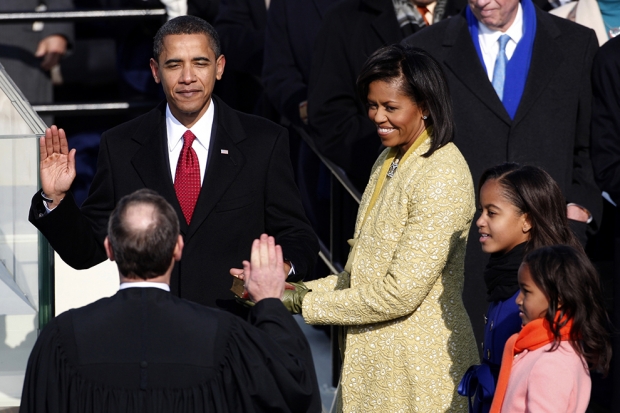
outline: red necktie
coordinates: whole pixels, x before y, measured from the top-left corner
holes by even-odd
[[[183,134],[183,147],[180,154],[176,169],[175,180],[174,184],[176,195],[188,225],[190,223],[199,194],[201,189],[199,161],[195,151],[191,146],[196,137],[189,129]]]
[[[427,7],[423,6],[416,6],[418,10],[423,18],[424,21],[427,26],[430,25],[426,15],[428,12],[429,11]]]

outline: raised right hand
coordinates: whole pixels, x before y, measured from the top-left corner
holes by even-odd
[[[40,139],[40,178],[43,191],[47,197],[53,200],[52,204],[47,206],[51,208],[56,207],[63,198],[70,187],[76,175],[75,162],[75,149],[69,151],[67,139],[64,130],[53,125],[46,129],[45,136]]]

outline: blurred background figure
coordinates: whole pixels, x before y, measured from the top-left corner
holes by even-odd
[[[316,233],[325,244],[329,244],[329,227],[330,172],[320,160],[313,150],[302,138],[295,127],[307,130],[308,117],[307,110],[308,88],[312,58],[315,42],[323,17],[328,9],[337,0],[271,0],[267,16],[262,80],[266,97],[275,108],[280,122],[284,126],[288,126],[290,143],[291,159],[295,168],[295,177],[299,188],[306,213]],[[325,269],[321,268],[320,274],[325,274]]]
[[[261,78],[265,40],[265,31],[267,16],[267,10],[270,5],[270,0],[221,0],[218,14],[213,25],[221,38],[222,51],[227,61],[227,68],[226,73],[216,87],[214,92],[220,97],[231,107],[242,112],[259,115],[272,120],[277,120],[273,107],[265,98]]]
[[[550,13],[560,17],[566,18],[594,30],[597,36],[598,41],[601,46],[608,40],[620,34],[620,3],[616,0],[580,0],[568,3],[550,11]]]
[[[62,84],[63,80],[58,64],[67,51],[74,43],[73,24],[68,22],[55,23],[45,22],[36,22],[32,23],[0,24],[0,62],[31,104],[53,103],[53,84]],[[72,0],[1,0],[0,5],[0,13],[9,12],[25,12],[63,10],[69,10],[73,8]],[[53,118],[48,116],[43,119],[49,126],[52,122]]]

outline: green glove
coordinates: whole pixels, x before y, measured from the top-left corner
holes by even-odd
[[[308,292],[312,291],[307,288],[303,282],[299,281],[300,282],[287,282],[295,288],[293,289],[285,289],[282,301],[286,308],[293,314],[302,314],[302,305],[303,299]]]

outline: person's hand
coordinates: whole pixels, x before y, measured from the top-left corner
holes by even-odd
[[[286,308],[293,314],[302,314],[302,303],[305,296],[310,291],[302,281],[298,282],[293,282],[287,283],[287,287],[284,292],[282,299],[282,301]]]
[[[43,70],[48,71],[57,64],[62,56],[66,53],[67,47],[67,41],[65,37],[60,35],[51,35],[46,37],[39,42],[37,49],[35,52],[35,57],[42,58],[41,67]]]
[[[578,205],[574,204],[567,204],[567,218],[576,221],[586,223],[589,219],[590,215],[588,211]]]
[[[229,273],[233,276],[242,280],[244,280],[244,270],[240,268],[230,268]],[[284,272],[287,277],[290,272],[291,268],[291,264],[285,261],[283,263],[283,268]]]
[[[46,129],[45,136],[40,139],[40,176],[43,193],[53,202],[48,204],[48,208],[53,209],[62,200],[69,189],[76,175],[75,162],[75,149],[69,151],[67,139],[64,130],[53,125]]]
[[[243,267],[245,287],[252,301],[257,302],[266,298],[276,298],[281,299],[285,288],[285,282],[286,276],[283,270],[283,256],[281,247],[275,244],[274,238],[262,233],[260,239],[254,240],[252,247],[250,262],[246,261],[243,262]]]

